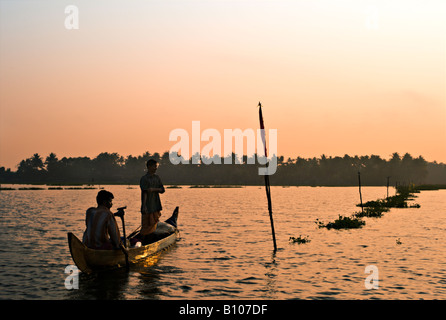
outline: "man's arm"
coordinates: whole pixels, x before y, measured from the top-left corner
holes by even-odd
[[[164,187],[159,177],[157,176],[156,176],[158,180],[158,183],[160,187],[156,188],[150,188],[149,190],[152,192],[164,193],[165,191]]]
[[[111,212],[110,213],[110,217],[108,225],[108,232],[111,240],[114,247],[118,248],[121,246],[121,242],[120,235],[117,223],[115,218]]]
[[[164,193],[165,191],[163,184],[160,178],[158,177],[160,188],[159,194],[160,193]]]

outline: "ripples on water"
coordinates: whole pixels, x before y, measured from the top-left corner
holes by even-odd
[[[64,284],[66,266],[72,264],[66,237],[66,232],[73,232],[81,238],[84,228],[85,209],[95,204],[96,190],[17,190],[0,192],[1,231],[0,236],[0,299],[335,299],[446,299],[446,259],[445,252],[446,190],[421,192],[415,200],[422,207],[418,209],[392,209],[379,219],[365,218],[367,226],[358,230],[334,230],[318,229],[314,222],[317,218],[326,222],[335,220],[339,214],[349,215],[358,210],[355,206],[359,198],[357,188],[272,187],[273,212],[279,251],[274,255],[265,192],[261,187],[221,189],[183,189],[168,189],[162,196],[164,220],[169,217],[175,206],[180,206],[179,224],[182,237],[172,248],[132,267],[129,274],[121,270],[88,276],[81,273],[78,290],[66,290]],[[139,226],[139,189],[125,186],[108,186],[105,188],[115,194],[114,207],[127,205],[126,228],[128,233]],[[379,271],[379,289],[367,290],[364,284],[367,275],[364,269],[369,265],[376,265]],[[363,187],[364,201],[386,197],[385,187]],[[288,243],[289,236],[308,235],[311,242],[299,245]]]

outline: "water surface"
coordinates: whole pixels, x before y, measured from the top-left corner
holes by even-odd
[[[196,189],[184,187],[180,189],[168,189],[162,196],[163,218],[167,219],[176,206],[180,207],[179,223],[181,239],[170,249],[131,268],[128,274],[121,270],[95,275],[80,275],[78,290],[66,290],[64,283],[66,266],[73,264],[68,248],[66,234],[71,231],[81,238],[84,228],[85,209],[95,204],[97,190],[13,190],[0,192],[0,299],[437,299],[446,299],[446,261],[444,236],[446,229],[446,190],[424,191],[414,200],[422,208],[392,209],[381,218],[365,218],[366,226],[356,230],[329,230],[316,228],[315,220],[332,221],[340,214],[349,216],[359,209],[354,205],[359,201],[358,189],[353,187],[271,187],[278,250],[274,255],[265,191],[262,187]],[[127,234],[140,225],[140,196],[138,187],[118,186],[104,186],[115,195],[114,206],[128,206],[125,218]],[[365,289],[365,267],[375,265],[379,272],[379,289]],[[385,197],[386,187],[363,187],[363,202]],[[311,242],[299,245],[288,242],[290,236],[308,235]]]

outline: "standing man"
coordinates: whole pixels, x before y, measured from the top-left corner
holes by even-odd
[[[160,178],[156,173],[159,164],[153,159],[149,159],[146,164],[148,173],[140,178],[141,197],[141,211],[142,219],[141,225],[142,225],[140,233],[138,237],[144,244],[150,242],[150,236],[155,230],[161,214],[162,207],[159,194],[166,192]]]

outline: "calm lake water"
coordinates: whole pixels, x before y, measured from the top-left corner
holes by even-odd
[[[358,210],[359,193],[357,187],[271,187],[278,251],[274,255],[265,191],[262,187],[196,189],[184,187],[180,189],[168,189],[162,196],[164,220],[168,218],[176,206],[180,207],[179,224],[181,239],[171,248],[152,259],[131,267],[129,274],[119,270],[99,275],[79,275],[79,290],[66,290],[64,283],[66,266],[73,264],[67,244],[66,232],[72,232],[81,238],[84,228],[85,209],[95,204],[97,190],[22,190],[0,191],[0,299],[446,299],[446,190],[420,192],[415,200],[422,208],[392,209],[381,218],[365,218],[366,224],[361,230],[335,230],[319,229],[315,223],[316,218],[325,222],[333,221],[340,215],[350,215]],[[115,194],[114,207],[127,206],[125,219],[127,234],[139,226],[140,193],[136,186],[104,186]],[[374,200],[386,197],[386,187],[363,187],[363,201]],[[364,282],[369,275],[365,270],[370,264],[378,267],[378,289],[367,289]],[[298,245],[289,242],[289,237],[308,236],[311,242]]]

